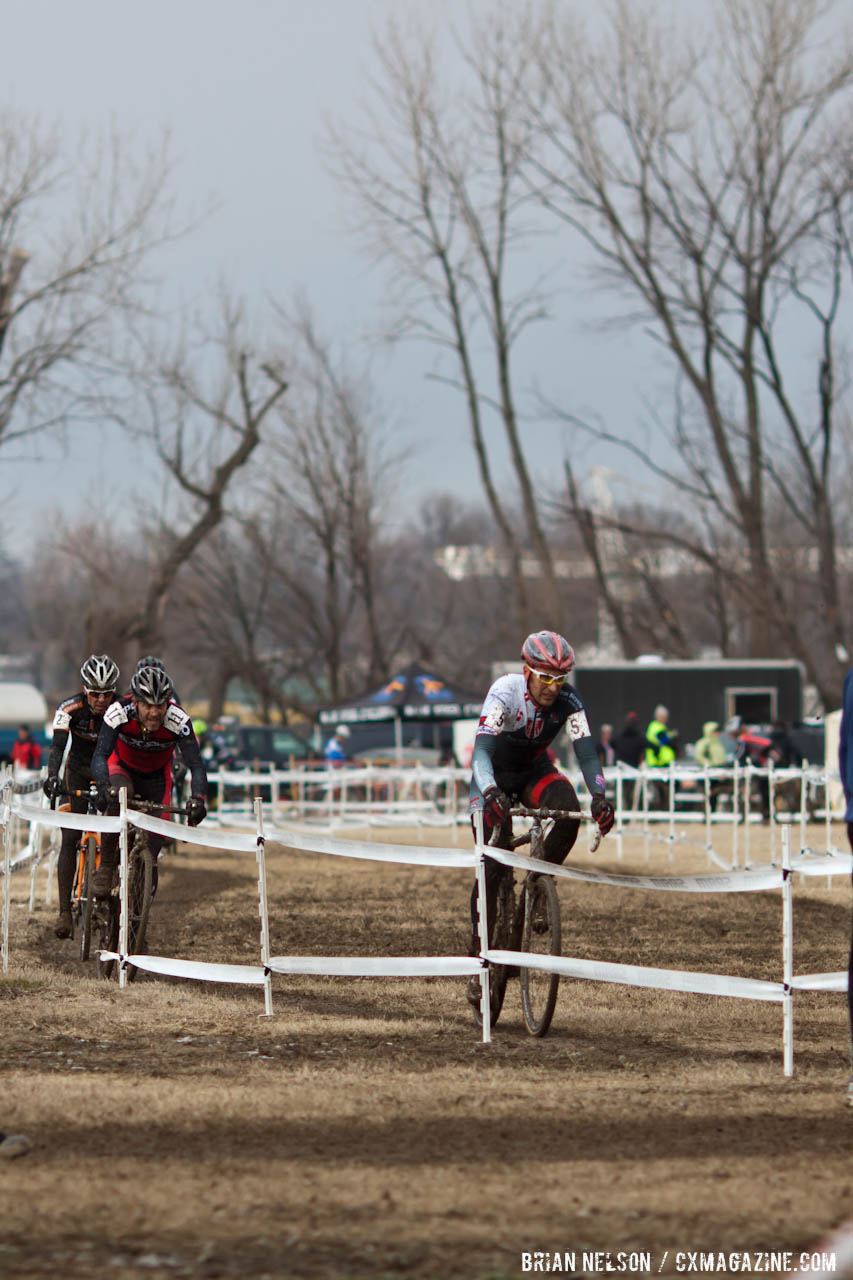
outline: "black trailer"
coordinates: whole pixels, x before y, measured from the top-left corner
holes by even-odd
[[[670,709],[669,725],[678,731],[681,745],[700,738],[705,721],[716,720],[722,729],[729,717],[739,714],[745,723],[767,725],[778,719],[791,726],[802,723],[804,668],[797,660],[675,660],[641,661],[575,666],[572,680],[587,705],[593,736],[597,738],[601,723],[610,723],[618,733],[629,711],[636,712],[642,729],[648,724],[658,703]]]

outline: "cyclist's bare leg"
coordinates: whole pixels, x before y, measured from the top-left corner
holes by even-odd
[[[580,806],[576,791],[568,779],[554,770],[524,788],[521,794],[522,803],[529,808],[561,809],[577,812]],[[563,863],[576,842],[580,827],[580,819],[556,819],[544,842],[543,852],[546,861],[557,864]]]

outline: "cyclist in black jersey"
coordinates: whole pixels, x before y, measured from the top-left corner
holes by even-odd
[[[115,699],[120,672],[117,664],[106,654],[92,654],[83,664],[80,670],[82,690],[63,701],[57,709],[53,723],[53,737],[43,789],[48,798],[54,799],[60,791],[87,790],[92,777],[91,768],[92,756],[98,739],[105,711]],[[67,938],[73,933],[70,903],[76,865],[76,850],[80,832],[75,829],[63,828],[57,870],[59,901],[59,912],[55,927],[56,937]],[[70,797],[71,812],[87,812],[87,802],[85,797]]]
[[[483,811],[484,837],[487,843],[496,827],[500,828],[497,844],[504,847],[512,831],[508,813],[512,801],[528,806],[579,811],[579,801],[573,785],[558,768],[549,748],[565,724],[592,799],[592,814],[604,835],[613,827],[614,809],[605,797],[605,783],[583,700],[567,680],[574,664],[574,652],[564,637],[550,630],[530,634],[522,645],[523,673],[504,675],[493,683],[484,701],[472,756],[471,813]],[[545,859],[562,864],[576,841],[580,819],[557,819],[544,842]],[[502,865],[487,859],[486,870],[487,921],[493,920],[498,880],[505,870]],[[477,884],[471,895],[471,955],[479,954]],[[476,974],[469,986],[469,998],[479,1003],[481,985]]]

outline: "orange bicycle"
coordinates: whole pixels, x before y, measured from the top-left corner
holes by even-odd
[[[93,927],[95,902],[88,888],[100,860],[100,838],[98,833],[93,831],[81,831],[77,846],[77,859],[71,899],[72,937],[79,935],[81,960],[88,960],[90,956]],[[93,782],[88,790],[59,791],[58,796],[70,798],[86,797],[88,801],[87,814],[96,814],[97,789]]]
[[[106,979],[118,976],[118,965],[113,959],[101,959],[101,953],[118,951],[120,931],[120,898],[117,885],[106,897],[95,897],[89,889],[100,860],[100,837],[97,832],[83,831],[78,842],[78,857],[71,902],[72,936],[79,930],[81,959],[88,960],[93,949],[96,953],[98,975]],[[156,888],[156,861],[151,853],[146,832],[137,828],[132,833],[128,857],[128,952],[139,955],[144,950],[149,912]],[[158,814],[168,813],[186,816],[186,808],[133,799],[128,807]],[[96,814],[97,787],[93,783],[90,789],[57,793],[64,796],[86,797],[88,801],[87,813]],[[133,981],[137,973],[136,966],[127,965],[128,980]]]

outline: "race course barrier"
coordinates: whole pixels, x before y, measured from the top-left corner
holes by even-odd
[[[783,1006],[783,1067],[786,1077],[793,1074],[793,993],[798,990],[845,991],[847,973],[793,975],[792,876],[849,873],[853,864],[851,854],[816,856],[806,853],[790,857],[790,826],[781,827],[782,865],[693,876],[624,875],[576,867],[555,865],[483,844],[481,820],[474,850],[374,844],[340,839],[297,828],[273,827],[265,835],[262,802],[255,801],[255,835],[181,826],[123,807],[117,819],[53,812],[14,798],[2,813],[7,833],[12,812],[24,822],[119,832],[122,852],[120,889],[123,922],[127,921],[126,885],[128,833],[130,825],[178,839],[183,843],[256,853],[258,872],[258,906],[260,922],[260,965],[195,962],[185,959],[128,954],[126,922],[118,950],[102,955],[119,961],[120,985],[125,986],[127,965],[159,974],[188,979],[264,986],[266,1015],[272,1015],[271,974],[303,974],[363,977],[391,976],[408,977],[481,975],[482,1042],[490,1042],[489,965],[504,964],[541,969],[576,978],[652,988],[769,1001]],[[268,838],[306,852],[424,866],[470,868],[477,877],[481,901],[485,900],[485,858],[522,870],[634,890],[692,893],[747,892],[781,889],[782,905],[783,975],[779,983],[742,977],[655,968],[570,957],[556,957],[489,949],[482,919],[479,956],[369,957],[347,956],[270,956],[265,844]],[[4,936],[4,972],[8,963],[8,937]],[[5,875],[4,894],[8,903],[9,875]]]

